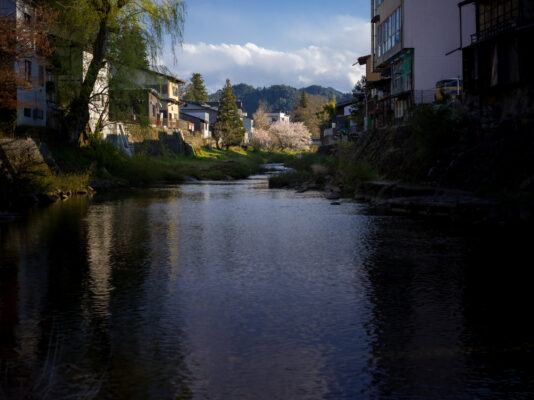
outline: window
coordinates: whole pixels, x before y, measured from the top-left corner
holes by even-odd
[[[155,117],[156,115],[156,108],[153,104],[152,106],[152,116]]]
[[[27,60],[25,60],[24,63],[24,80],[28,82],[31,82],[32,80],[31,71],[32,65],[31,61]]]
[[[24,13],[23,19],[24,17],[24,22],[26,25],[30,25],[31,23],[31,15],[27,14],[29,13]]]
[[[24,117],[30,117],[31,119],[32,112],[31,114],[31,109],[29,108],[24,108]]]
[[[394,47],[401,42],[402,16],[401,11],[400,7],[394,11],[392,15],[385,20],[378,28],[377,35],[377,50],[378,58],[382,56]]]
[[[489,0],[485,2],[478,4],[479,26],[479,33],[482,37],[494,34],[505,29],[511,28],[516,25],[519,17],[519,0]]]

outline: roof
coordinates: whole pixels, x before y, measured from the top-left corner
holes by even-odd
[[[209,101],[204,103],[204,104],[218,108],[220,104],[220,102],[218,101]],[[245,111],[243,103],[241,100],[236,100],[236,103],[237,107],[243,111]]]
[[[352,99],[348,100],[347,100],[336,103],[336,107],[343,107],[349,105],[350,105],[355,101]]]
[[[157,71],[146,69],[141,69],[143,70],[163,77],[169,80],[179,84],[183,84],[187,83],[185,81],[171,75],[167,74]]]
[[[189,105],[194,106],[211,111],[215,111],[216,112],[218,111],[217,108],[213,107],[206,103],[201,103],[186,101],[184,107],[188,107]]]
[[[198,121],[204,123],[208,123],[207,121],[203,119],[196,116],[190,115],[183,111],[181,111],[180,115],[180,119],[187,120],[185,121],[193,122]]]

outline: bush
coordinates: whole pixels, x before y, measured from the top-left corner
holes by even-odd
[[[411,112],[412,124],[416,137],[419,156],[423,158],[433,158],[438,157],[439,153],[458,142],[459,134],[466,121],[464,116],[450,104],[424,104],[413,108]]]
[[[337,148],[338,163],[337,170],[337,179],[349,190],[354,190],[362,182],[378,179],[378,175],[371,166],[362,160],[359,160],[356,155],[356,145],[352,143],[340,143]]]

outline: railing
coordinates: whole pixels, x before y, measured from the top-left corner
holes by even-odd
[[[471,41],[474,43],[494,36],[522,25],[523,22],[517,0],[502,0],[487,4],[483,4],[479,5],[479,31],[471,36]]]
[[[435,89],[429,89],[425,90],[413,90],[412,96],[413,102],[414,104],[433,103],[435,100]]]

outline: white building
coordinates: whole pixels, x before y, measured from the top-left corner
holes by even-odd
[[[94,133],[100,120],[101,126],[102,140],[115,129],[111,129],[109,122],[109,64],[106,63],[104,67],[99,72],[92,92],[90,97],[89,108],[89,126],[91,131]],[[91,61],[93,57],[91,53],[84,51],[82,56],[83,58],[83,78],[84,80]]]
[[[267,122],[269,125],[274,124],[278,122],[290,122],[290,116],[281,111],[277,111],[279,112],[270,113],[266,113]]]
[[[244,140],[244,143],[249,143],[251,139],[254,132],[254,123],[253,118],[249,117],[246,114],[241,117],[243,122],[246,133]]]

